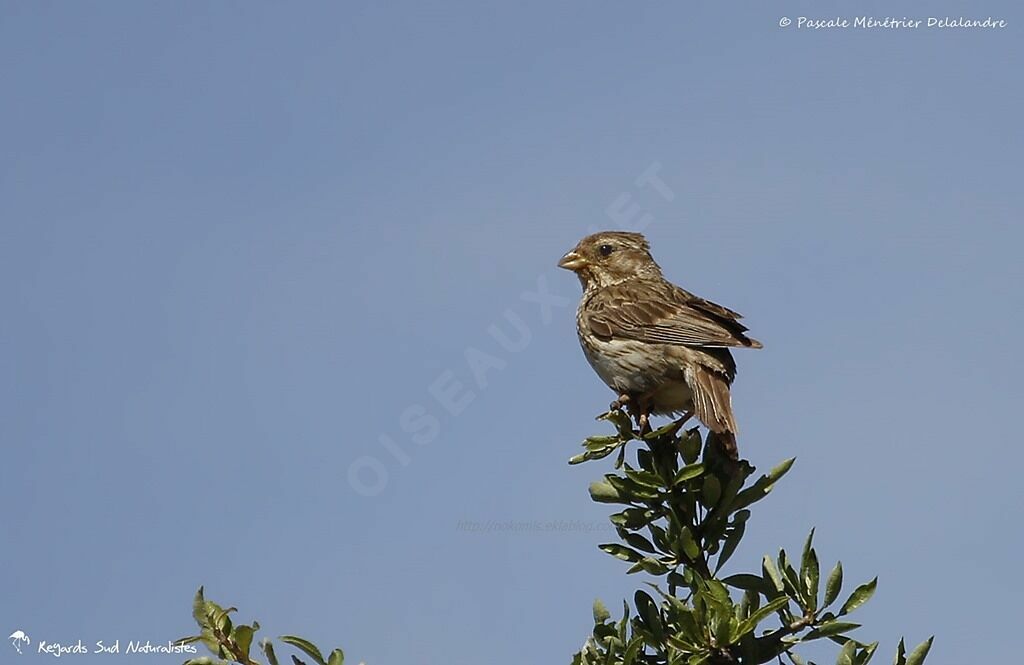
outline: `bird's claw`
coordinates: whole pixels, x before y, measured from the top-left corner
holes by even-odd
[[[609,411],[620,411],[630,403],[630,399],[628,395],[622,393],[616,400],[612,401],[609,407]]]

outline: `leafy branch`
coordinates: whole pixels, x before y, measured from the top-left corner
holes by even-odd
[[[626,414],[614,410],[601,417],[615,425],[616,435],[589,437],[583,444],[584,452],[569,460],[573,465],[617,455],[613,471],[589,486],[592,500],[623,507],[609,517],[621,541],[598,545],[601,550],[630,564],[627,573],[645,572],[663,580],[650,586],[654,595],[639,589],[617,623],[599,600],[594,605],[594,631],[572,661],[573,665],[755,665],[787,657],[793,665],[814,665],[795,653],[796,646],[826,638],[840,646],[836,665],[866,665],[875,654],[879,643],[865,643],[847,635],[861,626],[847,617],[871,598],[877,586],[877,578],[859,586],[836,608],[844,582],[841,562],[832,567],[822,587],[818,554],[813,545],[813,529],[804,544],[799,562],[793,562],[783,548],[776,557],[764,556],[759,573],[739,573],[720,578],[719,574],[737,549],[750,516],[750,506],[764,498],[794,464],[790,458],[752,481],[756,469],[745,460],[729,461],[711,433],[703,442],[697,428],[684,431],[674,423],[639,437]],[[901,640],[893,665],[922,665],[931,645],[931,637],[907,655]],[[635,465],[626,462],[627,446],[636,440]]]
[[[234,624],[229,616],[238,609],[234,607],[224,608],[204,597],[204,590],[201,586],[194,597],[192,614],[200,630],[199,634],[178,639],[174,644],[183,645],[202,642],[215,657],[204,656],[187,660],[184,665],[226,665],[231,662],[240,665],[264,665],[261,661],[253,657],[250,653],[255,634],[261,627],[255,620],[250,624]],[[306,639],[292,635],[278,637],[281,642],[296,648],[318,665],[344,665],[344,652],[340,649],[334,649],[325,659],[318,647]],[[279,665],[273,642],[265,638],[259,642],[259,646],[269,665]],[[290,658],[293,665],[309,665],[293,653]]]

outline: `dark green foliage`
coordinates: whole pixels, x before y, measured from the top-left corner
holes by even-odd
[[[630,564],[627,573],[645,572],[664,580],[634,594],[633,612],[625,602],[622,617],[616,622],[601,602],[594,603],[594,631],[572,661],[573,665],[676,665],[761,664],[788,658],[793,665],[812,665],[796,654],[795,647],[813,640],[828,639],[840,646],[836,665],[864,665],[870,661],[879,643],[864,643],[848,635],[860,626],[846,617],[870,599],[875,590],[877,579],[859,586],[835,609],[843,584],[842,565],[837,563],[823,581],[812,529],[795,563],[783,549],[774,557],[765,555],[760,572],[718,575],[741,542],[752,505],[765,497],[791,467],[794,459],[785,460],[763,476],[754,477],[755,468],[745,461],[733,462],[722,456],[711,435],[703,442],[696,428],[684,431],[671,424],[638,439],[626,414],[614,410],[602,417],[616,426],[617,436],[592,437],[583,443],[585,451],[569,461],[574,465],[616,454],[615,471],[589,487],[593,501],[620,506],[610,518],[622,542],[601,544],[599,549]],[[931,644],[930,638],[906,657],[901,641],[895,665],[921,665]],[[636,439],[635,464],[626,462],[627,445]]]
[[[178,639],[175,644],[189,644],[201,641],[215,657],[199,657],[186,661],[185,665],[225,665],[230,662],[242,665],[262,665],[262,661],[250,655],[253,638],[260,627],[258,623],[233,625],[229,615],[237,610],[233,607],[225,609],[204,597],[204,589],[200,587],[193,600],[193,616],[200,630],[199,635]],[[277,639],[298,649],[318,665],[344,665],[344,654],[341,649],[334,649],[326,659],[314,644],[298,636],[286,635]],[[262,639],[259,646],[269,665],[280,665],[272,642],[268,639]],[[290,660],[293,665],[308,665],[305,661],[292,654]]]

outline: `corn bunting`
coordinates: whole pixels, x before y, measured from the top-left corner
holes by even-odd
[[[641,234],[628,232],[602,232],[583,238],[574,249],[563,256],[558,265],[576,273],[584,290],[577,312],[577,331],[585,356],[597,374],[618,396],[611,408],[628,407],[636,418],[642,433],[650,429],[650,415],[680,415],[679,426],[693,414],[717,436],[729,458],[738,459],[735,440],[737,427],[731,403],[730,386],[736,376],[736,365],[728,347],[762,348],[762,343],[747,336],[738,313],[692,294],[666,280],[651,255],[648,242]]]

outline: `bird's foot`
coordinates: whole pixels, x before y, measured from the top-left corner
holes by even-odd
[[[637,417],[637,423],[639,427],[638,436],[642,438],[643,436],[651,431],[650,419],[648,413],[644,412]]]
[[[629,396],[625,394],[621,394],[619,397],[610,404],[609,409],[611,411],[616,411],[621,410],[629,404],[630,400]]]

